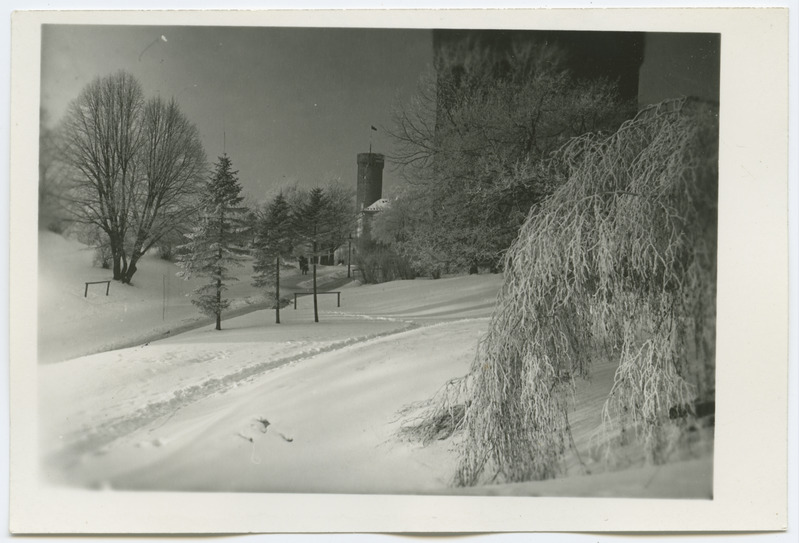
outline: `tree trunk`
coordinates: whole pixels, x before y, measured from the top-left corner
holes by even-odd
[[[122,281],[125,284],[131,284],[132,278],[137,270],[137,262],[143,255],[144,251],[141,243],[137,242],[132,249],[131,256],[126,269],[123,274]]]
[[[136,263],[137,259],[132,259],[128,265],[124,275],[122,278],[122,283],[130,285],[132,280],[132,277],[135,273],[137,269]]]
[[[133,277],[137,270],[137,263],[139,259],[143,256],[140,251],[135,249],[128,263],[123,275],[122,279],[122,283],[130,285]]]
[[[112,249],[112,258],[113,280],[122,280],[121,267],[120,263],[121,259],[120,254]]]
[[[217,261],[219,266],[216,270],[217,275],[216,290],[216,330],[221,330],[221,311],[222,273],[221,267],[222,255],[222,249],[220,244],[217,255]],[[220,222],[220,240],[223,240],[224,218],[224,213]]]
[[[276,259],[276,275],[275,288],[276,320],[276,324],[280,324],[280,256],[278,255]]]
[[[222,282],[221,278],[222,270],[217,267],[216,297],[216,330],[221,330],[221,302]],[[219,260],[221,260],[221,249],[219,249]]]
[[[217,279],[216,292],[216,299],[217,303],[216,308],[216,325],[215,330],[221,330],[221,279]]]
[[[122,247],[118,240],[116,235],[109,235],[109,246],[112,258],[113,280],[123,280],[123,272],[121,263],[122,259]]]
[[[317,248],[317,244],[315,240],[313,242],[313,294],[314,316],[314,322],[319,322],[318,314],[317,295],[317,258],[316,254]]]
[[[123,247],[120,251],[121,261],[120,278],[124,284],[124,279],[127,273],[128,267],[128,261]]]

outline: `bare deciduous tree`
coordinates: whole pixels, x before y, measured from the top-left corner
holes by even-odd
[[[563,64],[563,50],[543,42],[520,44],[509,51],[497,51],[466,41],[436,50],[435,72],[423,78],[412,101],[395,111],[393,127],[389,129],[398,149],[391,158],[407,182],[399,194],[408,204],[404,229],[394,247],[411,261],[420,273],[436,273],[443,269],[475,271],[478,266],[496,268],[531,208],[554,190],[551,181],[539,174],[539,164],[570,137],[596,130],[615,129],[631,108],[621,101],[614,83],[604,80],[580,81]]]
[[[139,82],[128,73],[120,72],[96,80],[86,86],[70,107],[59,128],[60,156],[69,173],[66,198],[73,220],[98,227],[107,237],[111,254],[114,279],[129,283],[136,271],[136,265],[141,256],[163,237],[179,226],[196,207],[196,192],[206,168],[205,157],[197,130],[185,117],[174,100],[167,103],[156,97],[146,102]]]
[[[62,158],[72,171],[70,177],[70,209],[76,221],[95,225],[107,234],[112,255],[114,280],[122,280],[127,270],[124,245],[129,226],[129,204],[132,198],[137,155],[141,144],[141,118],[144,105],[144,98],[140,83],[127,73],[120,72],[113,75],[96,79],[84,88],[76,100],[71,104],[67,115],[61,124]]]
[[[206,170],[206,158],[196,127],[183,115],[174,99],[167,103],[158,98],[153,98],[146,104],[143,117],[142,138],[143,142],[139,155],[139,179],[134,188],[134,197],[131,208],[132,226],[136,229],[127,269],[122,281],[129,283],[135,271],[138,260],[166,235],[183,225],[196,211],[197,193]]]

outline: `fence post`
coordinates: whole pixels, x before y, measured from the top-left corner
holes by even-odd
[[[88,282],[85,283],[85,288],[84,297],[87,297],[88,289]]]
[[[294,310],[298,309],[297,308],[297,294],[295,291],[294,296]]]
[[[106,296],[110,295],[109,294],[110,286],[110,281],[108,281],[107,284]]]
[[[337,307],[340,307],[340,292],[337,292]]]

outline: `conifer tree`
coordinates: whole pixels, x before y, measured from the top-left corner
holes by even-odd
[[[187,235],[188,243],[183,246],[185,253],[181,258],[179,263],[183,270],[178,274],[186,279],[194,275],[206,278],[207,282],[194,291],[196,297],[191,301],[205,314],[216,318],[216,330],[221,330],[221,312],[229,307],[229,300],[223,298],[222,294],[227,288],[226,284],[239,280],[228,272],[231,266],[240,266],[248,252],[246,247],[248,228],[245,220],[246,208],[241,205],[243,199],[240,195],[241,188],[238,181],[237,172],[232,169],[232,162],[227,155],[223,154],[215,165],[215,171],[207,182],[200,206],[201,210],[199,224]]]
[[[314,311],[314,322],[318,322],[317,283],[317,266],[320,247],[325,247],[331,231],[330,206],[328,198],[321,187],[315,187],[309,193],[307,199],[298,206],[294,213],[293,220],[295,230],[303,240],[311,244],[312,256],[313,295]]]
[[[258,223],[253,250],[254,262],[253,267],[255,272],[253,285],[257,287],[273,287],[275,299],[275,323],[280,324],[280,269],[285,266],[286,259],[291,253],[294,241],[290,205],[281,191],[272,201]]]

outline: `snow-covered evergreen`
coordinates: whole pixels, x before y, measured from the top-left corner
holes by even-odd
[[[241,190],[236,171],[232,169],[232,163],[228,154],[223,154],[215,165],[214,173],[209,179],[201,199],[201,209],[198,223],[187,236],[188,242],[182,246],[183,251],[179,263],[183,269],[178,275],[185,278],[196,276],[205,277],[207,281],[194,291],[195,297],[192,301],[204,314],[216,317],[216,329],[221,331],[221,313],[228,308],[230,302],[222,296],[227,284],[239,280],[228,272],[232,266],[241,266],[248,255],[247,234],[250,228],[246,223],[246,208],[241,205],[243,199],[240,195]]]
[[[294,237],[291,221],[291,211],[287,200],[281,191],[272,201],[258,224],[253,250],[254,261],[253,266],[255,273],[253,277],[253,285],[257,287],[268,287],[274,294],[276,317],[276,323],[280,323],[280,272],[293,249]]]
[[[331,207],[327,196],[321,187],[315,187],[310,191],[307,201],[300,204],[293,214],[293,222],[300,238],[311,244],[314,312],[314,321],[319,323],[317,292],[317,265],[319,261],[319,247],[324,247],[329,239],[331,231]]]

